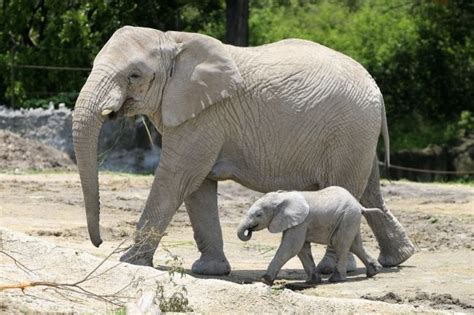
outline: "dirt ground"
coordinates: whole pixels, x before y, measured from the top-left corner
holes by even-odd
[[[127,296],[139,296],[141,292],[156,289],[156,278],[165,279],[172,278],[174,282],[164,286],[168,292],[185,286],[190,307],[195,311],[209,313],[231,312],[298,313],[330,312],[343,313],[424,313],[451,312],[474,313],[474,256],[473,249],[474,227],[474,187],[465,185],[427,184],[404,182],[383,182],[383,190],[387,204],[407,230],[418,252],[400,267],[385,269],[373,279],[366,279],[364,267],[359,261],[359,269],[349,275],[349,282],[329,285],[326,277],[321,285],[309,287],[303,284],[305,276],[300,263],[295,257],[280,271],[278,284],[271,289],[258,281],[278,247],[280,236],[264,231],[254,233],[252,240],[244,244],[236,237],[236,227],[248,208],[260,195],[229,181],[219,183],[220,216],[225,240],[225,252],[232,266],[232,273],[226,277],[197,277],[188,270],[199,256],[187,214],[183,206],[178,211],[154,258],[155,268],[141,267],[124,264],[116,265],[119,255],[114,255],[101,267],[114,266],[109,272],[88,282],[90,291],[102,293],[129,284],[132,279],[143,279],[140,283],[127,287]],[[99,248],[93,247],[88,238],[79,179],[77,173],[43,173],[39,174],[0,174],[0,220],[1,226],[0,285],[28,281],[40,281],[73,282],[81,279],[96,266],[123,240],[133,235],[135,225],[146,200],[153,177],[107,173],[101,175],[101,221],[104,244]],[[110,312],[118,306],[82,295],[39,287],[24,290],[8,290],[0,293],[0,313],[40,312]],[[363,238],[369,252],[376,255],[378,251],[372,234],[364,221]],[[183,277],[169,273],[169,265],[181,260],[187,274]],[[312,245],[316,262],[322,257],[324,246]],[[3,253],[7,253],[29,269],[24,269]]]

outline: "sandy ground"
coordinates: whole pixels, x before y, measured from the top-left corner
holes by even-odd
[[[199,257],[193,238],[189,219],[183,207],[178,210],[155,256],[155,268],[143,267],[121,264],[104,274],[85,283],[92,292],[102,294],[115,290],[139,279],[121,293],[124,297],[119,304],[148,290],[156,291],[156,279],[160,279],[168,295],[185,286],[190,308],[200,312],[259,312],[270,313],[283,312],[312,313],[316,312],[367,313],[455,312],[474,313],[474,255],[473,251],[474,221],[474,188],[470,186],[441,184],[421,184],[402,182],[383,182],[383,190],[387,203],[399,220],[406,228],[417,249],[417,253],[400,267],[385,269],[373,279],[366,279],[362,263],[356,272],[350,274],[347,283],[329,284],[326,279],[321,285],[309,287],[302,284],[305,276],[299,261],[294,258],[280,271],[278,284],[271,289],[258,281],[278,247],[280,236],[264,231],[254,233],[252,240],[246,243],[239,241],[236,235],[236,227],[248,208],[260,195],[231,182],[219,182],[219,197],[220,213],[225,242],[225,251],[233,269],[228,277],[197,277],[189,272],[192,262]],[[0,214],[2,251],[15,258],[31,271],[24,270],[4,254],[0,253],[0,284],[34,281],[74,282],[81,279],[96,266],[123,240],[131,236],[149,191],[153,177],[117,174],[101,174],[101,221],[104,244],[96,249],[88,240],[82,196],[77,173],[43,173],[18,175],[0,174]],[[114,304],[71,292],[39,287],[25,290],[8,290],[0,293],[0,313],[41,312],[110,312],[118,307]],[[372,234],[364,221],[363,237],[368,250],[375,255],[378,251]],[[176,260],[181,261],[186,273],[184,277],[169,272],[170,265],[176,265]],[[322,257],[324,246],[314,244],[313,251],[316,262]],[[113,255],[101,268],[116,265],[119,256]]]

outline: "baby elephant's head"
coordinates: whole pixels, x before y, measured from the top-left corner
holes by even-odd
[[[238,237],[243,241],[248,241],[252,235],[252,231],[256,231],[268,228],[271,233],[278,233],[304,222],[309,212],[309,205],[301,193],[293,191],[293,192],[278,191],[269,193],[263,196],[252,205],[238,229]]]

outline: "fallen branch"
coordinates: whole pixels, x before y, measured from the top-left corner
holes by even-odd
[[[16,266],[23,271],[28,274],[34,274],[34,272],[21,263],[15,258],[11,255],[3,250],[0,250],[0,253],[8,257],[13,260]],[[1,288],[1,285],[0,287]],[[1,292],[1,289],[0,290]]]
[[[133,297],[121,295],[123,292],[132,286],[136,287],[140,282],[146,280],[142,277],[137,277],[135,273],[131,280],[125,285],[112,293],[106,294],[98,294],[87,289],[81,286],[92,280],[100,277],[112,270],[123,262],[119,262],[103,270],[99,270],[111,256],[123,252],[131,247],[122,245],[130,239],[126,239],[119,244],[89,272],[84,277],[77,281],[68,283],[45,281],[33,281],[8,284],[0,284],[0,291],[11,290],[20,290],[27,296],[26,289],[37,287],[42,287],[46,290],[51,290],[65,299],[78,303],[79,297],[84,297],[91,298],[109,303],[119,307],[123,307],[127,301],[133,300]],[[181,287],[182,292],[176,292],[166,299],[164,293],[165,285],[161,283],[157,281],[157,289],[160,295],[153,294],[150,300],[143,302],[144,296],[138,301],[148,307],[154,307],[155,303],[155,298],[159,300],[159,306],[162,311],[191,311],[187,297],[187,291],[185,287]],[[170,280],[166,285],[172,285],[176,287],[177,285],[173,280],[173,276],[175,272],[183,276],[184,272],[184,268],[182,268],[182,260],[177,256],[172,254],[168,249],[164,248],[170,258],[171,269],[169,271]],[[163,235],[150,231],[138,242],[131,246],[139,247],[134,255],[138,255],[142,254],[146,244],[150,237],[160,237]],[[16,266],[23,271],[27,273],[33,273],[31,270],[7,252],[0,250],[0,253],[12,259]],[[133,307],[133,303],[129,303],[126,307]],[[157,277],[148,277],[147,281]]]
[[[12,284],[0,284],[0,291],[18,289],[25,293],[26,288],[41,287],[51,288],[56,292],[65,297],[64,293],[67,292],[82,295],[109,303],[118,306],[123,306],[124,302],[120,299],[131,299],[131,297],[123,296],[118,296],[118,294],[122,292],[134,283],[135,277],[124,287],[113,294],[98,294],[84,288],[81,285],[93,279],[101,276],[115,268],[122,263],[118,263],[113,266],[108,268],[101,272],[97,272],[99,269],[111,256],[124,250],[121,246],[128,240],[124,240],[108,255],[83,278],[73,283],[64,283],[45,281],[37,281],[23,282]],[[3,250],[0,253],[12,259],[17,267],[24,271],[32,272],[31,270],[11,255]],[[60,293],[61,289],[63,292]]]

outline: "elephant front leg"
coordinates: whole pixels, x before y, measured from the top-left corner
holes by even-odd
[[[298,254],[301,250],[305,242],[306,226],[303,224],[284,231],[281,243],[265,274],[263,275],[262,280],[265,284],[272,285],[278,273],[281,269],[290,259]]]
[[[163,175],[164,172],[158,169],[146,205],[137,225],[137,229],[133,245],[121,256],[120,261],[126,262],[137,265],[153,266],[153,257],[161,239],[175,212],[183,201],[178,197],[182,195],[177,187],[176,183],[168,177]]]
[[[230,265],[227,260],[223,251],[223,244],[222,233],[219,220],[217,198],[217,182],[206,178],[198,190],[193,193],[185,199],[185,203],[194,233],[194,237],[201,255],[199,259],[195,261],[192,267],[192,272],[196,274],[209,275],[226,275],[230,273],[231,269]]]
[[[146,205],[138,223],[135,243],[120,259],[135,264],[152,265],[153,255],[158,245],[160,240],[176,211],[186,198],[194,192],[198,191],[217,158],[221,145],[220,138],[208,134],[205,127],[201,128],[193,124],[183,124],[183,126],[170,130],[168,134],[163,135],[162,142],[162,150],[160,160]],[[202,205],[209,205],[211,213],[215,212],[213,220],[217,219],[215,200],[216,188],[211,188],[207,182],[202,191],[197,193],[197,198],[190,197],[192,201],[199,198],[202,194],[204,200]],[[220,243],[217,247],[222,247],[222,235],[216,236]]]
[[[313,258],[311,251],[311,246],[309,242],[305,242],[302,248],[298,254],[298,256],[300,260],[307,275],[307,278],[306,283],[310,284],[314,284],[321,283],[322,279],[321,278],[321,274],[317,271]]]

